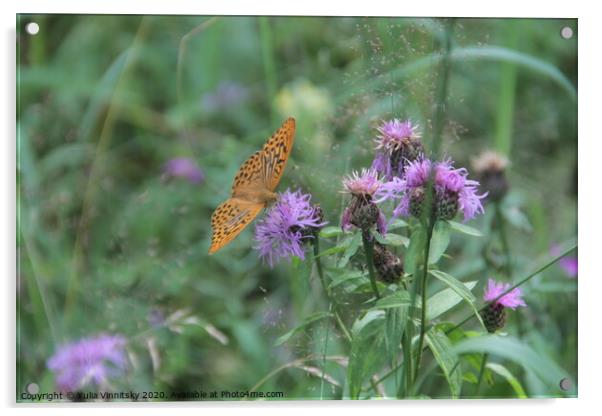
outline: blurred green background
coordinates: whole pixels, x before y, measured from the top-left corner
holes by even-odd
[[[284,391],[287,399],[319,397],[321,381],[311,364],[295,364],[293,360],[322,352],[325,325],[311,325],[278,347],[274,341],[312,313],[327,308],[318,280],[303,262],[283,263],[272,270],[260,262],[253,246],[253,226],[216,255],[208,256],[211,212],[227,196],[236,170],[289,115],[297,119],[296,144],[279,190],[300,187],[322,205],[330,225],[338,225],[343,205],[341,177],[372,162],[375,127],[383,118],[410,118],[420,125],[428,148],[436,97],[437,64],[445,34],[443,21],[436,19],[385,18],[21,15],[17,17],[18,45],[18,279],[17,390],[35,380],[43,391],[54,391],[54,379],[45,362],[62,343],[103,332],[126,335],[132,370],[115,384],[120,389],[173,391],[190,389],[249,390],[273,370],[288,365],[257,388]],[[577,20],[455,19],[448,101],[441,150],[465,167],[482,150],[494,148],[509,157],[512,189],[506,201],[517,278],[531,272],[553,245],[576,237],[577,209]],[[567,279],[556,266],[525,287],[529,307],[521,314],[528,344],[576,376],[576,281]],[[460,280],[482,280],[492,273],[480,255],[484,241],[454,236],[445,265]],[[164,164],[176,157],[192,158],[206,175],[201,184],[167,176]],[[527,373],[521,379],[530,395],[546,394]],[[501,382],[482,394],[500,397],[512,393],[508,386]],[[327,369],[334,378],[344,381],[345,367],[333,361]],[[349,352],[336,339],[328,345],[330,355],[345,356]],[[444,380],[433,381],[431,397],[448,395]],[[37,21],[41,31],[33,37],[25,32],[26,23]],[[491,216],[485,216],[470,224],[486,232]],[[559,33],[564,26],[572,27],[575,36],[565,40]],[[329,385],[328,396],[340,397],[341,389]]]

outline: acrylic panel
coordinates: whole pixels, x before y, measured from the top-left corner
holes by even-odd
[[[17,277],[16,401],[48,402],[432,399],[576,397],[577,389],[577,19],[72,15],[21,15],[17,16]]]

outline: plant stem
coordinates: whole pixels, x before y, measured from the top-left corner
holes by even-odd
[[[373,264],[373,246],[374,242],[370,237],[367,232],[362,231],[362,238],[366,259],[368,269],[369,273],[371,286],[374,293],[377,299],[380,299],[380,295],[377,288],[376,281]]]
[[[475,393],[475,397],[478,397],[479,392],[483,376],[485,371],[487,359],[488,359],[488,353],[484,353],[482,357],[481,365],[480,369],[477,383]]]
[[[496,223],[498,230],[503,249],[506,262],[505,263],[506,273],[509,279],[512,279],[513,272],[512,263],[512,258],[507,236],[505,224],[505,220],[502,215],[501,205],[498,201],[495,205]]]
[[[426,295],[427,289],[427,282],[429,259],[431,241],[434,225],[434,220],[430,220],[427,226],[427,231],[424,255],[424,259],[421,282],[421,308],[420,331],[417,356],[414,372],[413,381],[415,381],[417,377],[421,362],[424,339],[426,328],[426,322],[427,299]]]
[[[433,121],[433,137],[431,149],[434,156],[438,158],[439,149],[442,139],[443,124],[445,115],[451,67],[451,56],[453,29],[455,19],[452,18],[447,21],[445,27],[445,35],[443,47],[443,54],[440,66],[440,70],[438,82],[437,99]]]
[[[333,308],[334,315],[337,322],[341,330],[349,342],[351,342],[352,338],[349,331],[342,320],[338,311],[338,303],[334,299],[326,283],[324,276],[321,260],[319,256],[320,251],[319,244],[319,238],[316,232],[312,241],[314,255],[314,259],[320,280],[326,295]]]
[[[268,99],[273,119],[275,118],[274,99],[276,95],[278,86],[276,67],[276,60],[274,54],[274,46],[272,36],[272,29],[270,25],[269,17],[263,16],[259,18],[259,28],[261,43],[261,48]]]

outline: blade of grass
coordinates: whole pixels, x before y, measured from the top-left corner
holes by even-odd
[[[495,125],[494,146],[495,150],[504,155],[509,156],[511,150],[516,86],[517,74],[517,66],[515,62],[507,61],[500,64],[500,78]],[[520,32],[520,27],[521,21],[517,19],[509,22],[505,27],[504,39],[508,48],[514,50],[518,43],[518,36]]]

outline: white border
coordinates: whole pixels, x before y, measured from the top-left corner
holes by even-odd
[[[2,308],[6,313],[2,326],[5,342],[1,342],[3,375],[0,380],[4,406],[14,407],[15,335],[15,234],[15,53],[14,36],[16,13],[41,13],[222,14],[346,15],[372,16],[381,15],[426,16],[519,17],[579,17],[579,87],[579,132],[579,253],[580,271],[579,284],[579,399],[511,401],[468,400],[460,402],[447,401],[366,403],[332,402],[321,404],[316,402],[238,403],[184,403],[144,405],[111,405],[110,412],[123,413],[141,409],[150,414],[164,414],[167,407],[189,415],[204,412],[219,414],[245,411],[245,414],[305,414],[322,410],[329,412],[342,410],[353,415],[373,410],[381,414],[396,414],[410,412],[443,413],[447,416],[474,413],[492,416],[524,411],[544,412],[551,415],[584,412],[596,407],[601,377],[599,302],[602,276],[596,264],[602,231],[600,227],[600,178],[597,174],[601,153],[600,114],[600,64],[599,43],[602,39],[600,17],[593,7],[573,1],[556,1],[534,2],[510,0],[494,2],[459,0],[438,2],[427,0],[414,1],[378,0],[351,3],[320,0],[251,2],[243,0],[197,1],[159,0],[108,0],[93,2],[60,0],[46,1],[21,0],[18,4],[2,4],[3,40],[2,90],[6,95],[0,102],[5,137],[2,141],[2,169],[1,194],[4,198],[0,225],[4,236],[0,253],[5,270],[4,304]],[[84,406],[67,408],[55,405],[35,408],[20,406],[27,413],[35,411],[61,415],[70,411],[81,412]],[[106,414],[107,409],[85,406],[87,414]]]

